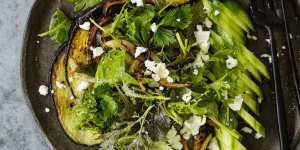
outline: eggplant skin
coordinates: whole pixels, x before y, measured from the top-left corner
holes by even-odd
[[[49,79],[50,89],[54,91],[51,95],[56,106],[56,107],[58,114],[58,118],[60,122],[61,126],[64,130],[68,137],[78,144],[91,145],[99,144],[100,143],[104,141],[98,137],[102,136],[100,134],[93,131],[87,130],[80,130],[76,129],[75,122],[74,124],[75,115],[69,110],[75,102],[75,99],[71,99],[72,94],[70,89],[67,85],[66,88],[59,88],[56,86],[56,82],[58,82],[62,83],[66,85],[65,74],[64,57],[65,59],[65,46],[61,46],[58,51],[56,56],[53,60],[52,66],[51,67]]]

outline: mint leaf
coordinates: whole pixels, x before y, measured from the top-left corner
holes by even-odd
[[[184,30],[182,29],[188,28],[192,21],[193,13],[191,11],[191,7],[188,3],[187,5],[182,6],[178,8],[172,9],[167,12],[163,15],[163,19],[161,21],[160,25],[165,26],[169,26],[178,28]]]
[[[69,29],[70,31],[71,22],[69,18],[59,9],[54,13],[54,14],[50,22],[49,31],[48,31],[44,33],[39,34],[38,36],[42,37],[50,35],[52,40],[56,42],[61,44],[67,41],[69,37],[68,38]]]

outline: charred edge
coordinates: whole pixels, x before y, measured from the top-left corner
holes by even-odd
[[[76,98],[73,89],[70,84],[68,77],[68,64],[69,56],[73,39],[79,27],[79,25],[88,20],[90,19],[88,18],[103,17],[103,8],[107,2],[111,1],[110,0],[106,0],[87,10],[79,12],[76,16],[72,23],[71,28],[69,32],[69,39],[66,46],[66,53],[64,61],[65,69],[65,76],[67,84],[69,87],[73,96]],[[100,16],[97,16],[98,15]]]

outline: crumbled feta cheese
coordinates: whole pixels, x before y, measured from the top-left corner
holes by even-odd
[[[198,69],[194,69],[193,72],[194,75],[198,75]]]
[[[215,137],[213,137],[210,142],[207,148],[209,150],[220,150],[217,140]]]
[[[214,13],[214,16],[216,16],[220,14],[220,13],[217,9]]]
[[[255,36],[252,36],[253,41],[254,40],[255,40],[259,39]]]
[[[293,39],[293,36],[290,32],[289,35],[290,39]]]
[[[145,61],[145,65],[147,69],[148,70],[149,70],[153,72],[152,77],[155,81],[159,81],[161,79],[166,79],[169,75],[169,70],[167,69],[165,64],[163,63],[157,63],[153,61],[147,60]]]
[[[69,77],[69,82],[73,82],[73,78],[71,77]]]
[[[182,100],[186,102],[189,102],[191,100],[192,96],[192,94],[191,96],[192,92],[189,88],[187,92],[188,93],[183,94],[182,96]]]
[[[197,42],[195,43],[200,45],[199,46],[201,45],[199,44],[206,43],[207,43],[209,39],[210,35],[210,31],[203,31],[202,27],[201,25],[197,25],[197,31],[194,32],[195,37]]]
[[[46,107],[45,110],[46,113],[50,112],[50,109]]]
[[[94,48],[95,47],[90,47],[90,49],[93,53],[93,58],[95,58],[102,55],[104,52],[103,48],[102,47],[98,47]]]
[[[206,17],[204,21],[204,25],[208,28],[211,28],[213,24],[211,20],[210,22],[210,19]]]
[[[271,62],[272,64],[272,59],[271,55],[267,54],[263,54],[262,53],[261,58],[268,58],[270,64]]]
[[[91,23],[88,21],[84,22],[83,24],[79,25],[80,28],[84,30],[89,30],[90,28]]]
[[[54,90],[51,90],[51,94],[54,94]]]
[[[182,20],[178,18],[178,19],[175,20],[178,22],[180,22]]]
[[[74,98],[73,94],[70,98],[72,101]]]
[[[234,111],[239,111],[241,108],[243,103],[243,99],[242,95],[237,95],[239,96],[235,96],[234,100],[233,98],[233,103],[229,104],[229,107]]]
[[[167,77],[167,81],[170,83],[173,83],[174,81],[172,77]]]
[[[56,82],[56,86],[59,88],[65,88],[67,87],[63,84],[57,81]]]
[[[262,135],[258,133],[255,134],[255,139],[259,139],[262,138]]]
[[[265,40],[269,45],[271,43],[270,39],[265,39]]]
[[[286,46],[283,45],[281,48],[284,50],[286,49]]]
[[[238,61],[230,56],[228,56],[228,59],[226,61],[226,66],[228,69],[232,69],[238,65]]]
[[[38,44],[41,42],[38,40],[35,42]]]
[[[165,87],[161,86],[160,85],[159,90],[163,91],[165,89],[163,88]]]
[[[77,90],[78,91],[82,91],[87,88],[88,88],[89,84],[88,82],[83,81],[78,85]]]
[[[251,134],[253,130],[251,128],[247,127],[244,127],[240,130],[246,133]]]
[[[166,136],[166,137],[168,141],[168,142],[173,149],[177,150],[181,150],[183,147],[183,146],[180,141],[181,139],[180,135],[177,135],[177,132],[175,128],[174,127],[173,125],[172,127],[168,132]]]
[[[40,95],[46,96],[48,93],[48,87],[44,85],[42,85],[39,87],[39,91]]]
[[[199,128],[205,124],[206,122],[206,116],[204,116],[200,117],[200,116],[193,115],[193,116],[189,118],[189,119],[184,122],[184,126],[182,130],[181,128],[180,134],[184,136],[182,137],[187,140],[189,140],[191,135],[196,136],[199,132]]]
[[[152,32],[156,32],[157,28],[157,27],[156,23],[152,23],[150,27],[150,28]]]
[[[143,0],[131,0],[131,3],[136,4],[136,6],[139,6],[137,7],[142,6],[143,6]]]
[[[136,47],[135,58],[136,58],[141,54],[146,52],[147,50],[147,48],[143,47]]]

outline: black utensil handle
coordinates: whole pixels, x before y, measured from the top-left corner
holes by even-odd
[[[272,30],[269,26],[265,26],[269,34],[270,40],[270,44],[272,60],[273,78],[274,82],[275,94],[275,101],[276,107],[277,119],[279,135],[280,144],[281,150],[289,150],[289,146],[287,132],[288,134],[287,127],[285,114],[285,110],[284,103],[283,94],[281,86],[281,82],[280,75],[278,60],[276,47],[275,46],[275,42],[273,38],[273,34]]]
[[[298,107],[298,111],[299,109],[300,111],[300,92],[299,88],[300,88],[299,78],[297,70],[295,57],[294,52],[294,50],[291,43],[290,35],[286,18],[287,15],[285,10],[285,5],[283,0],[280,0],[281,4],[282,15],[284,28],[285,36],[288,52],[289,64],[291,69],[293,80],[294,85],[296,94],[297,101]]]

